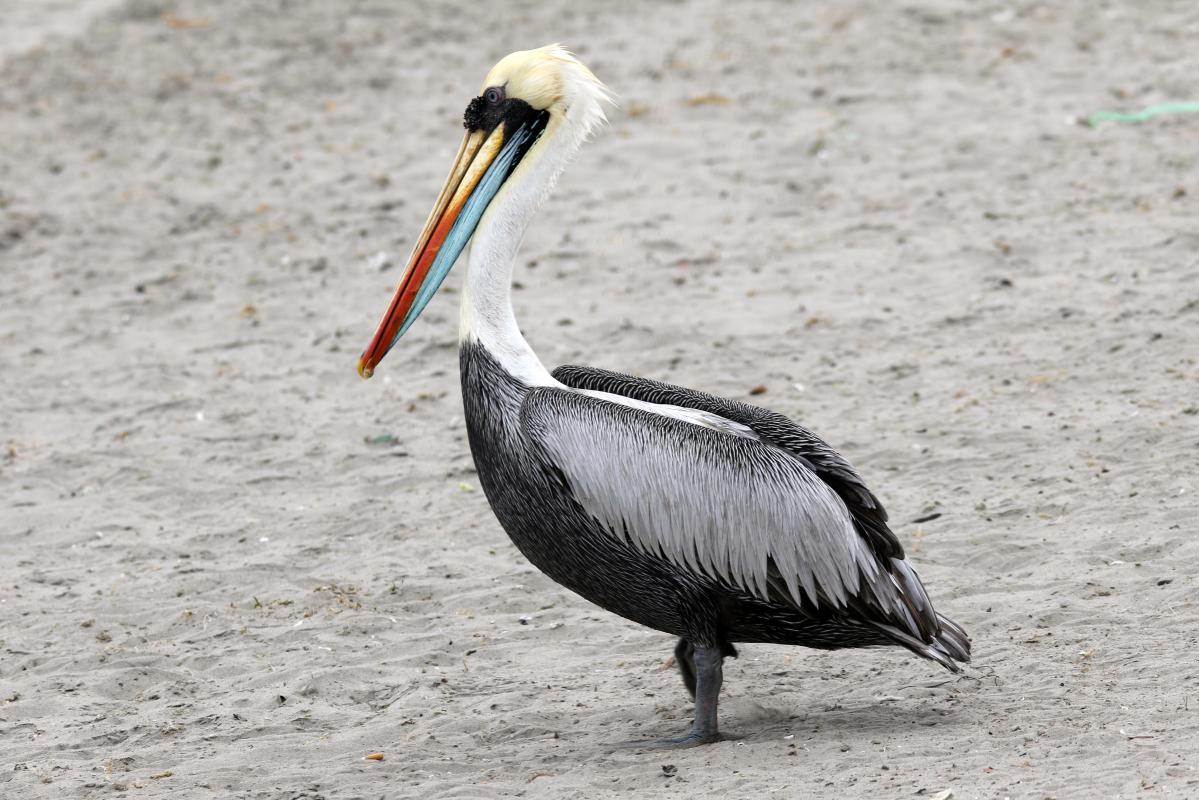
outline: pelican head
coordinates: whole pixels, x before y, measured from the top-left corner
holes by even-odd
[[[488,74],[478,95],[467,104],[463,120],[466,132],[445,183],[411,255],[404,274],[387,311],[358,363],[358,372],[365,379],[418,317],[448,274],[489,209],[507,188],[520,182],[544,155],[548,142],[562,141],[567,157],[605,119],[603,105],[610,97],[606,89],[584,65],[557,44],[537,49],[512,53],[496,64]],[[565,160],[561,157],[548,176],[538,200],[545,195]]]

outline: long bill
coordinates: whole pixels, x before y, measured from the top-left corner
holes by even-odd
[[[517,163],[544,127],[544,122],[535,120],[507,133],[502,122],[489,133],[480,130],[467,131],[446,181],[411,255],[396,292],[370,343],[358,361],[358,372],[364,378],[370,378],[377,366],[403,334],[408,330],[435,294],[468,242],[485,210]]]

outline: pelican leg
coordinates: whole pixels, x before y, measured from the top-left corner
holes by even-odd
[[[694,649],[690,642],[683,638],[680,638],[674,650],[675,660],[683,681],[690,696],[694,701],[696,694],[696,674],[694,660]]]
[[[696,674],[695,709],[695,716],[690,733],[676,744],[683,747],[714,742],[720,739],[717,717],[718,700],[723,680],[723,669],[724,651],[719,647],[693,647],[693,661]]]
[[[688,664],[694,684],[695,716],[690,731],[682,737],[651,741],[633,741],[625,745],[633,748],[678,749],[693,747],[718,741],[722,738],[718,730],[717,715],[718,699],[722,683],[724,651],[720,646],[696,646],[682,639],[676,647],[676,653],[685,683],[690,687],[688,668],[682,665]],[[684,660],[683,655],[690,656]]]

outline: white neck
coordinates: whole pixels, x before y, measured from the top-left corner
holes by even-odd
[[[531,386],[561,386],[551,376],[522,335],[511,305],[511,287],[513,263],[525,231],[558,177],[589,131],[592,120],[573,119],[569,112],[560,118],[552,118],[546,130],[493,200],[473,235],[460,314],[460,342],[476,341],[484,346],[510,375]]]
[[[473,341],[483,345],[510,375],[531,386],[556,384],[521,333],[511,303],[511,287],[513,264],[526,228],[538,207],[534,204],[517,201],[517,192],[501,192],[493,202],[474,233],[468,260],[468,267],[460,310],[460,343]]]

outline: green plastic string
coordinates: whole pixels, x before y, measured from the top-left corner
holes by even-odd
[[[1087,117],[1086,121],[1089,126],[1095,127],[1104,122],[1139,123],[1158,116],[1176,114],[1199,113],[1199,102],[1172,102],[1147,107],[1139,111],[1133,112],[1103,111],[1096,112]]]

